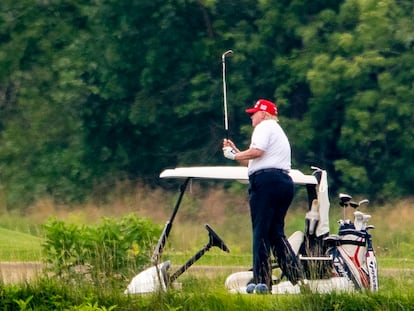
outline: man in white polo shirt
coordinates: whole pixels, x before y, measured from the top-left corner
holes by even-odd
[[[302,273],[297,259],[284,233],[285,216],[294,196],[294,184],[288,173],[291,167],[291,151],[290,144],[286,135],[278,122],[278,114],[276,105],[268,100],[259,99],[253,108],[246,109],[246,113],[250,115],[254,129],[252,134],[250,147],[244,151],[240,151],[231,140],[225,139],[223,143],[223,153],[226,158],[237,161],[241,164],[248,166],[249,182],[249,200],[253,234],[253,282],[256,286],[256,292],[271,291],[272,281],[272,271],[270,259],[270,251],[274,254],[282,271],[294,285],[302,278]],[[248,289],[254,289],[251,285]]]

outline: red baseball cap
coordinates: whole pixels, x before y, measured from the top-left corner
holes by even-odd
[[[275,117],[278,113],[276,105],[274,103],[264,99],[259,99],[253,108],[246,109],[245,112],[250,115],[251,115],[259,111],[265,111],[272,115],[275,115]]]

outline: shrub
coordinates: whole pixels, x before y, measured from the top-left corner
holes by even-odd
[[[42,227],[45,233],[45,240],[42,247],[48,267],[59,277],[86,277],[95,282],[106,282],[110,280],[128,278],[132,272],[138,270],[148,263],[152,246],[156,241],[161,232],[161,228],[153,224],[148,220],[140,218],[132,214],[118,220],[111,218],[102,218],[102,224],[95,226],[79,226],[54,219],[50,219]]]

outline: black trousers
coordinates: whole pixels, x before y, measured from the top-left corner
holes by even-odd
[[[249,177],[250,186],[249,189],[249,198],[253,235],[253,274],[255,283],[265,283],[271,290],[272,276],[272,272],[270,256],[272,251],[282,271],[294,285],[302,278],[301,270],[297,258],[292,249],[285,235],[284,230],[285,217],[294,195],[294,185],[292,179],[288,174],[278,170],[270,171],[266,171]]]

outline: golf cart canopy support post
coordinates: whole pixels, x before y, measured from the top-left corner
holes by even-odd
[[[154,251],[151,259],[153,264],[156,265],[158,264],[164,248],[172,227],[173,222],[175,218],[181,203],[184,194],[186,190],[188,184],[191,178],[189,176],[181,186],[180,189],[180,194],[178,198],[172,214],[169,220],[165,225],[164,228],[157,245]]]

